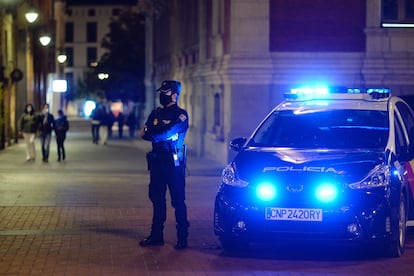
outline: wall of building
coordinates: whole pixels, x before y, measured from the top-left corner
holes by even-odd
[[[73,65],[65,67],[65,73],[73,74],[73,80],[72,87],[76,86],[80,80],[82,80],[85,73],[90,68],[90,64],[88,64],[87,49],[89,46],[97,49],[97,60],[98,62],[107,51],[107,49],[101,47],[101,43],[103,39],[110,31],[109,26],[110,22],[116,17],[118,10],[124,10],[130,7],[129,5],[119,4],[94,4],[88,5],[83,3],[78,5],[71,5],[67,7],[70,11],[67,17],[66,23],[72,23],[74,27],[74,37],[73,42],[64,41],[65,48],[73,48]],[[87,42],[87,26],[88,22],[95,22],[97,26],[96,42]],[[72,113],[77,111],[79,107],[71,107],[70,110]],[[89,13],[90,10],[94,10],[94,14],[92,17]],[[76,114],[68,114],[71,115],[78,115]]]
[[[21,0],[19,1],[7,1],[0,6],[0,65],[3,69],[3,89],[1,97],[2,101],[0,111],[1,133],[0,149],[17,142],[19,138],[18,133],[18,119],[23,111],[26,103],[31,102],[38,108],[45,102],[46,89],[47,89],[45,81],[47,74],[53,69],[48,66],[46,58],[50,52],[48,48],[42,49],[38,40],[40,34],[46,27],[53,30],[52,11],[52,4],[53,0],[39,0],[29,1]],[[34,23],[30,24],[26,21],[24,16],[30,5],[36,6],[39,11],[39,17]],[[12,76],[12,72],[19,72],[23,78],[19,80],[13,80]]]
[[[153,95],[153,89],[164,79],[174,78],[183,82],[183,91],[179,103],[188,110],[190,117],[190,129],[187,139],[190,151],[226,163],[234,156],[228,149],[228,141],[239,136],[249,136],[256,126],[273,107],[282,100],[282,94],[293,86],[319,83],[329,85],[360,86],[389,86],[396,95],[414,94],[414,72],[411,67],[414,62],[414,29],[391,29],[381,28],[381,0],[350,0],[345,4],[338,0],[318,0],[308,4],[298,0],[287,1],[279,0],[197,0],[190,6],[182,6],[185,1],[171,0],[167,11],[158,18],[152,18],[153,39],[149,44],[154,45],[151,75],[147,75],[148,95]],[[191,16],[180,16],[180,12],[191,6]],[[197,26],[198,38],[194,38],[194,26]]]

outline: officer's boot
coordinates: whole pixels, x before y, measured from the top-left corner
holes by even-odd
[[[151,230],[151,234],[146,238],[140,241],[139,244],[141,247],[156,246],[164,245],[163,232],[162,230],[156,230],[158,231]]]
[[[180,250],[186,248],[187,248],[188,244],[187,240],[188,234],[188,230],[189,224],[187,221],[186,225],[182,225],[182,226],[177,224],[177,242],[175,246],[175,249]]]

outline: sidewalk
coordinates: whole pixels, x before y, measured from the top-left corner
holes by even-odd
[[[146,167],[145,153],[150,145],[144,141],[112,138],[106,146],[92,144],[88,132],[71,132],[66,142],[67,162],[56,162],[56,143],[52,139],[50,159],[49,163],[42,163],[40,153],[39,140],[36,145],[37,157],[35,162],[26,162],[23,141],[0,152],[0,275],[182,275],[183,271],[203,272],[203,255],[217,249],[217,242],[212,229],[212,212],[215,193],[219,183],[221,167],[210,160],[189,157],[188,165],[190,174],[187,178],[187,204],[189,211],[190,229],[189,248],[183,252],[178,252],[172,248],[176,241],[174,214],[168,199],[168,216],[165,232],[166,246],[151,248],[139,248],[138,241],[148,235],[151,221],[152,209],[147,196],[148,174]]]
[[[101,275],[115,276],[122,275],[201,275],[207,276],[249,275],[414,275],[414,234],[409,232],[407,250],[401,259],[363,259],[356,251],[343,252],[334,248],[330,251],[324,251],[322,243],[319,247],[268,245],[267,251],[258,246],[249,251],[236,252],[230,254],[223,251],[213,231],[214,198],[220,183],[222,166],[215,162],[190,155],[188,162],[188,175],[186,179],[186,200],[190,224],[188,249],[175,251],[176,235],[174,212],[167,197],[168,211],[164,234],[166,245],[148,248],[139,247],[138,242],[149,234],[152,215],[152,208],[148,196],[148,173],[146,169],[145,153],[150,145],[143,141],[111,139],[106,146],[92,144],[89,132],[75,132],[71,131],[66,142],[67,160],[63,162],[56,162],[56,143],[52,140],[50,162],[44,164],[38,154],[36,162],[26,162],[23,143],[16,144],[0,152],[0,275],[42,275],[88,276]],[[39,142],[36,153],[40,153]]]

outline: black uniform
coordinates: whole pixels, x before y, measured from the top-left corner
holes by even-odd
[[[185,152],[183,152],[183,145],[188,125],[188,113],[183,109],[178,107],[176,103],[172,103],[164,107],[155,109],[148,118],[143,139],[147,140],[152,142],[152,152],[147,153],[148,165],[150,172],[149,197],[153,205],[153,217],[150,237],[140,243],[142,246],[160,244],[164,244],[163,235],[164,223],[166,219],[166,189],[169,189],[172,205],[175,209],[176,224],[178,241],[176,248],[180,247],[184,248],[187,244],[188,229],[189,225],[187,218],[187,210],[185,202]]]

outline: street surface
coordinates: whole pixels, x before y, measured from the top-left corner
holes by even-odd
[[[248,252],[224,253],[213,232],[213,213],[214,197],[220,180],[221,166],[215,162],[190,156],[188,161],[187,202],[190,224],[189,248],[178,252],[173,247],[176,241],[173,209],[169,204],[168,219],[165,230],[166,245],[160,247],[140,248],[137,242],[148,235],[152,216],[151,204],[147,197],[148,174],[146,170],[145,153],[149,148],[149,143],[140,140],[118,139],[115,133],[106,146],[92,144],[89,132],[71,132],[66,142],[67,160],[60,163],[56,161],[56,141],[52,140],[50,161],[46,164],[41,161],[39,140],[37,143],[37,158],[35,162],[26,162],[23,141],[0,152],[0,275],[414,275],[414,230],[409,232],[406,252],[401,258],[391,259],[363,254],[360,250],[333,246],[296,244],[289,246],[254,245]]]

